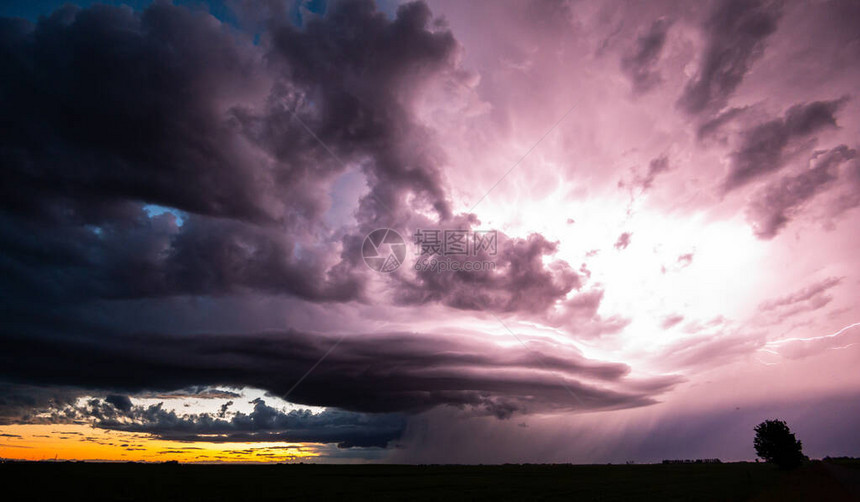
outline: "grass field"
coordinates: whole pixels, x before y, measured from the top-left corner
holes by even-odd
[[[54,499],[73,500],[256,500],[440,500],[444,501],[477,500],[683,500],[852,500],[852,485],[860,470],[825,462],[812,462],[795,471],[782,472],[767,464],[745,463],[663,465],[532,465],[464,466],[336,465],[239,465],[51,463],[6,462],[0,465],[0,475],[7,493],[30,493],[30,500]]]

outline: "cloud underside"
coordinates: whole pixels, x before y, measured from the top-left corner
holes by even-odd
[[[547,342],[532,342],[528,350],[521,346],[505,348],[477,337],[428,336],[416,333],[354,334],[344,339],[292,331],[282,333],[227,335],[142,335],[86,334],[45,337],[18,337],[3,333],[1,378],[43,385],[61,385],[130,393],[155,390],[167,391],[202,385],[216,385],[259,388],[296,403],[370,413],[414,413],[445,405],[462,408],[472,414],[491,414],[505,419],[513,414],[569,410],[580,411],[634,407],[654,403],[656,397],[679,381],[674,377],[644,379],[631,377],[628,365],[595,361]]]

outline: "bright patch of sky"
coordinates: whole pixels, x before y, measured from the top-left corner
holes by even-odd
[[[184,223],[186,216],[183,212],[176,209],[152,204],[146,204],[143,208],[149,218],[153,218],[162,214],[169,213],[175,216],[177,226],[181,227]]]

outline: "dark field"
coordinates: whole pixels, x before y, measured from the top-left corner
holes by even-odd
[[[299,465],[210,465],[51,463],[15,463],[0,464],[0,474],[5,494],[22,494],[7,500],[238,500],[600,500],[857,500],[856,485],[860,470],[832,463],[812,462],[795,471],[784,473],[767,464],[744,463],[668,465],[519,465],[485,466]]]

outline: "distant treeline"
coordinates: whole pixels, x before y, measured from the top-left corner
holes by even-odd
[[[667,460],[663,460],[661,464],[701,464],[705,463],[712,464],[717,464],[722,463],[720,459],[716,458],[710,458],[706,459],[697,459]]]

